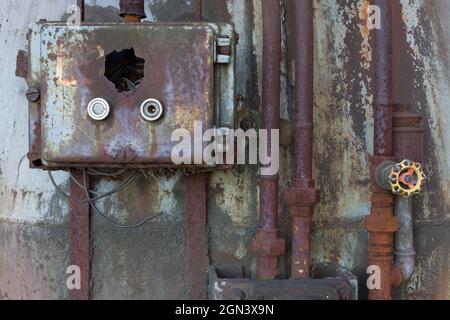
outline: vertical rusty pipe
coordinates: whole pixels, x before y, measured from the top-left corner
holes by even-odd
[[[393,115],[392,94],[393,87],[392,84],[392,12],[390,0],[373,0],[374,5],[378,5],[381,10],[381,29],[372,31],[372,51],[374,71],[374,98],[373,96],[375,122],[374,126],[374,155],[384,157],[392,157],[393,153]]]
[[[312,180],[313,174],[313,148],[312,144],[313,136],[313,79],[314,66],[313,57],[314,53],[313,34],[313,0],[294,0],[293,5],[294,12],[295,46],[295,97],[294,128],[295,132],[293,145],[294,153],[293,174],[295,179]]]
[[[188,262],[187,271],[187,275],[190,291],[190,299],[197,300],[205,300],[207,297],[207,269],[209,265],[207,227],[207,184],[208,174],[204,173],[191,175],[186,178],[186,196],[185,200],[186,212],[186,235],[187,257]],[[202,0],[196,0],[195,4],[196,18],[199,22],[202,20]]]
[[[86,194],[84,189],[71,180],[70,187],[70,192],[71,198],[69,202],[70,213],[69,218],[69,257],[71,266],[76,266],[80,268],[80,279],[81,289],[73,289],[69,291],[69,298],[72,300],[90,300],[90,205],[86,202],[83,203],[79,201],[86,199]],[[77,171],[72,173],[77,181],[83,181],[84,177],[82,173]]]
[[[281,85],[280,81],[281,67],[281,6],[279,0],[266,0],[262,2],[263,26],[263,72],[262,95],[262,129],[279,129],[280,117],[280,89]],[[278,274],[278,259],[285,251],[285,243],[283,239],[278,238],[277,220],[278,204],[278,175],[268,176],[261,175],[259,180],[260,196],[260,222],[259,231],[252,244],[253,251],[256,255],[257,263],[256,275],[257,279],[274,279]],[[268,149],[270,154],[272,141],[269,141]]]
[[[120,0],[119,7],[120,5],[120,15],[124,20],[124,22],[131,23],[136,22],[140,22],[141,20],[146,18],[145,9],[145,1],[143,0]]]
[[[295,97],[294,120],[293,169],[293,177],[292,186],[285,192],[285,199],[290,208],[292,216],[292,246],[291,279],[310,278],[311,262],[310,252],[311,222],[315,204],[319,201],[319,193],[315,188],[313,177],[313,81],[314,64],[313,59],[314,54],[313,31],[313,0],[296,0],[293,2],[295,39]]]
[[[375,286],[369,290],[369,300],[387,300],[392,298],[391,290],[401,279],[397,268],[393,268],[393,245],[394,235],[398,228],[398,220],[394,217],[393,204],[394,200],[392,193],[379,187],[375,177],[376,168],[385,161],[395,160],[393,156],[393,119],[392,92],[392,17],[391,0],[373,0],[371,4],[379,6],[381,13],[381,28],[372,31],[371,36],[373,54],[374,82],[374,156],[372,160],[371,177],[372,205],[370,214],[366,221],[366,227],[369,232],[369,265],[379,271],[381,277],[380,286]]]
[[[202,15],[203,1],[201,0],[196,0],[195,5],[195,15],[198,21],[202,21],[203,18]]]
[[[71,199],[69,203],[69,258],[71,266],[78,266],[80,270],[81,281],[80,282],[81,286],[80,290],[74,289],[69,291],[69,298],[72,300],[90,300],[90,207],[89,203],[82,203],[78,200],[86,198],[85,190],[79,186],[71,179],[70,182],[70,191]],[[85,0],[78,0],[77,4],[81,12],[81,21],[85,20]],[[83,181],[84,177],[81,172],[73,172],[74,178],[78,181]],[[87,181],[87,186],[89,189],[89,181]]]
[[[85,0],[77,0],[77,5],[80,10],[81,21],[85,21]]]
[[[190,292],[190,299],[197,300],[204,300],[208,297],[206,296],[207,288],[207,270],[209,263],[208,255],[207,224],[207,201],[206,197],[207,177],[206,172],[188,176],[186,180],[186,198],[185,202],[186,210],[186,236],[187,258],[187,275]]]

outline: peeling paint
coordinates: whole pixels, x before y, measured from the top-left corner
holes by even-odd
[[[336,262],[359,276],[361,299],[366,296],[367,236],[362,220],[370,212],[369,165],[373,149],[373,129],[370,33],[366,26],[368,0],[347,1],[315,0],[315,178],[323,196],[313,218],[313,263]],[[45,172],[28,169],[23,157],[28,150],[26,84],[14,76],[14,63],[17,50],[25,48],[28,25],[42,18],[57,20],[66,15],[66,7],[75,1],[42,2],[13,0],[0,8],[0,62],[4,93],[0,97],[0,111],[3,115],[0,134],[4,139],[0,145],[0,298],[65,298],[64,278],[67,255],[67,230],[68,202],[54,190]],[[404,56],[414,74],[404,76],[403,82],[411,82],[413,88],[406,97],[415,110],[426,116],[425,126],[428,141],[425,167],[430,178],[429,187],[415,203],[415,240],[417,244],[417,268],[411,280],[404,286],[396,290],[396,297],[406,299],[450,298],[449,240],[450,198],[450,120],[445,109],[449,104],[450,39],[447,31],[450,27],[450,4],[446,1],[400,0],[402,14],[401,22],[408,51]],[[121,222],[135,222],[153,213],[164,213],[141,230],[123,231],[109,226],[99,216],[93,215],[92,238],[93,298],[175,299],[187,297],[185,255],[184,174],[180,172],[168,175],[156,173],[147,180],[142,178],[116,196],[99,202],[99,206],[111,217]],[[208,209],[210,257],[213,263],[238,262],[245,266],[246,276],[254,276],[255,260],[248,247],[258,226],[258,168],[249,166],[212,174],[209,178]],[[257,114],[260,108],[261,72],[262,62],[261,1],[213,0],[204,2],[203,14],[206,21],[222,21],[233,22],[240,37],[237,55],[237,87],[241,108]],[[282,118],[288,121],[292,116],[294,77],[289,20],[289,1],[284,1],[284,30]],[[146,2],[147,21],[189,21],[194,13],[193,1],[150,0]],[[88,0],[87,5],[87,18],[92,21],[118,20],[118,0]],[[290,183],[291,159],[288,148],[282,149],[280,176],[280,196]],[[280,231],[287,240],[290,236],[290,218],[285,204],[280,201]],[[117,184],[113,181],[94,181],[94,187],[104,192]],[[63,189],[67,189],[68,177],[67,173],[57,173],[54,178]],[[287,256],[280,262],[284,271],[289,269]]]

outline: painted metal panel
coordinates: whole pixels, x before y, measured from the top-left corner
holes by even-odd
[[[65,166],[125,164],[148,165],[171,164],[170,154],[176,142],[171,142],[171,135],[174,130],[185,127],[193,135],[195,121],[202,121],[204,129],[213,128],[213,58],[214,30],[207,25],[126,25],[120,24],[83,26],[79,29],[72,29],[62,24],[45,24],[41,29],[42,45],[42,108],[41,112],[42,140],[42,161],[47,166]],[[137,57],[145,59],[144,77],[135,93],[121,92],[105,77],[105,57],[111,52],[134,48]],[[156,122],[148,122],[140,115],[140,105],[148,98],[158,99],[164,105],[164,117]],[[103,121],[92,121],[87,113],[88,102],[97,97],[106,99],[112,108],[111,115]]]

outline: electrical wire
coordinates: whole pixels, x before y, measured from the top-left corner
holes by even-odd
[[[110,191],[106,193],[98,192],[93,190],[89,190],[89,192],[97,195],[97,197],[88,200],[92,201],[96,201],[121,191],[136,179],[139,172],[137,169],[134,174],[131,175],[127,178],[118,186]],[[69,169],[69,171],[70,177],[75,184],[81,188],[85,188],[84,187],[73,175],[72,170]],[[104,174],[103,173],[102,177],[108,177],[113,178],[118,176],[108,176]]]
[[[139,171],[137,169],[135,172],[131,174],[120,184],[116,187],[109,191],[98,195],[93,198],[89,198],[84,200],[72,200],[81,203],[86,203],[92,201],[97,201],[117,193],[121,191],[130,184],[136,179]],[[57,191],[64,196],[69,199],[71,199],[71,196],[64,192],[56,183],[54,179],[53,175],[49,169],[48,173],[51,181]],[[83,188],[83,187],[78,181],[77,185]],[[69,169],[69,171],[72,177],[72,175],[70,171]]]
[[[125,225],[117,223],[113,221],[108,217],[100,210],[99,210],[94,201],[89,201],[89,203],[96,213],[103,217],[105,221],[114,226],[121,229],[135,229],[140,227],[144,225],[148,222],[162,215],[162,213],[157,214],[153,216],[149,217],[138,223],[133,225]],[[87,198],[90,198],[89,190],[88,189],[86,170],[83,170],[83,182],[84,188]]]
[[[121,80],[127,88],[129,92],[130,91],[136,92],[137,90],[137,84],[136,84],[130,80],[126,78],[121,78]]]
[[[124,225],[113,221],[103,212],[98,208],[95,202],[99,200],[115,194],[121,191],[136,179],[140,171],[136,170],[131,174],[121,183],[118,186],[107,192],[101,193],[93,190],[89,190],[87,180],[87,176],[89,175],[105,177],[117,177],[124,174],[128,170],[126,169],[120,170],[110,175],[105,172],[90,168],[88,169],[82,169],[83,179],[83,183],[80,183],[74,176],[71,169],[68,169],[71,180],[78,186],[84,190],[87,198],[84,200],[75,200],[58,186],[54,179],[53,175],[49,169],[48,173],[51,181],[56,190],[65,197],[79,203],[88,203],[94,210],[98,214],[107,222],[115,227],[123,229],[135,229],[144,225],[148,222],[162,215],[162,213],[149,217],[136,224],[130,225]],[[95,195],[95,197],[91,198],[91,193]]]
[[[92,168],[88,168],[86,169],[88,174],[94,176],[114,177],[116,177],[122,175],[129,170],[125,168],[125,169],[118,170],[115,172],[106,172]]]
[[[83,183],[82,185],[74,176],[71,170],[69,170],[70,177],[73,182],[79,187],[83,189],[84,189]],[[101,195],[102,193],[92,190],[89,190],[90,193],[98,195]]]

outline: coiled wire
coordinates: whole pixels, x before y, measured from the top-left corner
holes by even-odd
[[[100,192],[88,189],[88,175],[96,177],[119,177],[126,173],[129,170],[125,169],[119,170],[115,172],[106,172],[91,168],[87,169],[82,169],[83,182],[79,182],[74,176],[71,169],[68,170],[71,180],[79,187],[83,189],[86,195],[86,199],[82,200],[76,200],[62,190],[57,184],[54,179],[52,172],[48,170],[49,177],[57,192],[69,199],[78,203],[89,203],[93,210],[103,218],[107,222],[115,227],[123,229],[133,229],[138,228],[144,225],[148,222],[162,215],[161,213],[155,215],[147,218],[137,224],[127,225],[120,224],[112,220],[103,212],[97,207],[96,202],[97,201],[118,193],[135,181],[141,170],[135,170],[124,179],[118,186],[107,192]]]

